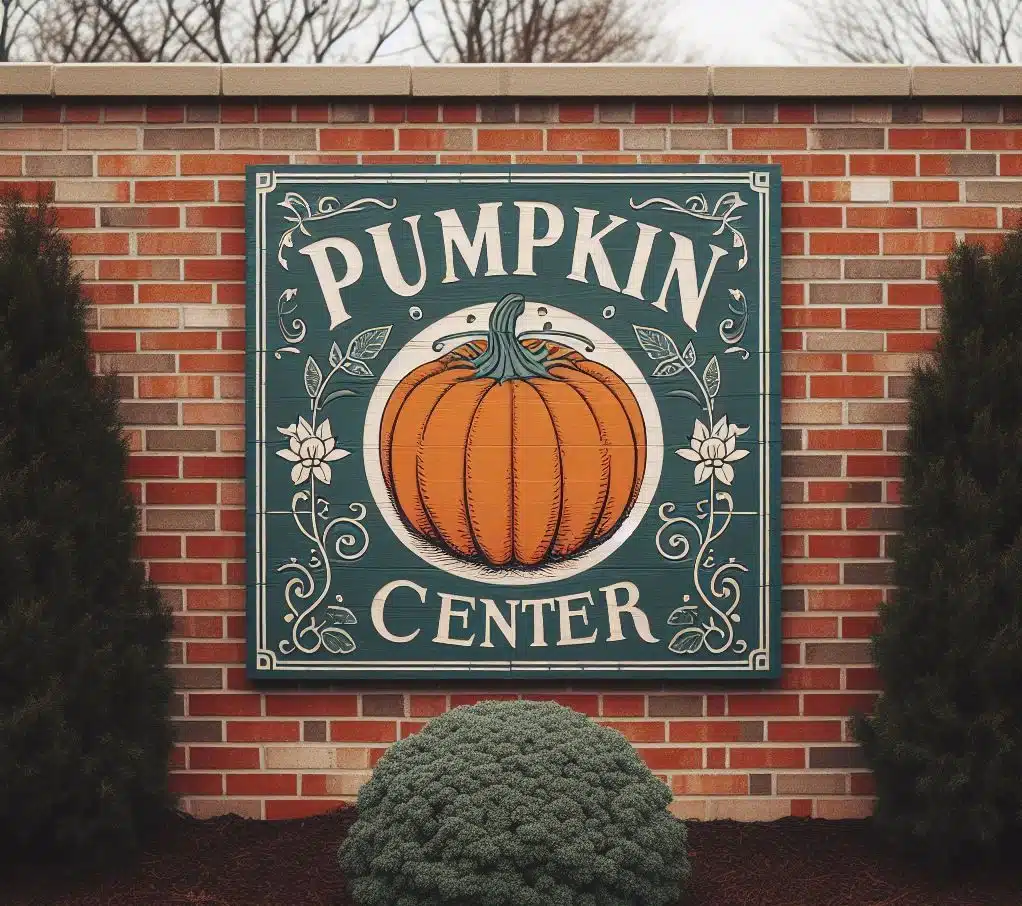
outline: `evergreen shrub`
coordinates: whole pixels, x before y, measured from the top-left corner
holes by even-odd
[[[127,454],[118,416],[118,396],[113,379],[92,375],[85,323],[86,301],[68,247],[48,206],[27,207],[10,197],[0,209],[0,821],[6,857],[76,861],[124,855],[167,806],[167,775],[170,750],[168,644],[170,617],[135,556],[137,513],[125,483]]]
[[[624,737],[558,704],[515,701],[489,702],[457,708],[433,720],[420,732],[395,744],[385,753],[358,798],[359,816],[341,849],[340,860],[357,906],[661,906],[675,903],[689,874],[685,825],[667,812],[672,793],[643,763]]]
[[[903,527],[894,550],[894,593],[883,608],[873,653],[884,692],[871,716],[858,720],[857,731],[877,783],[876,823],[892,843],[950,867],[969,855],[994,854],[1022,824],[1022,233],[1013,233],[996,254],[965,243],[953,249],[940,282],[944,315],[934,356],[913,372],[902,496]]]

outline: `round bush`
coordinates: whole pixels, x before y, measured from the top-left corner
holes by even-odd
[[[557,704],[517,702],[485,702],[453,710],[429,723],[421,732],[392,746],[379,762],[370,781],[362,787],[358,800],[359,815],[340,851],[341,864],[358,906],[665,906],[676,901],[689,874],[685,825],[666,811],[672,794],[650,771],[622,735]]]

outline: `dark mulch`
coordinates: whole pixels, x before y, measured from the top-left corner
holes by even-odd
[[[354,810],[348,809],[314,818],[274,822],[257,822],[231,816],[204,821],[174,815],[137,864],[75,881],[26,866],[1,869],[0,898],[4,906],[273,906],[351,906],[336,860],[337,847],[354,818]],[[1022,870],[1015,866],[974,873],[969,879],[941,880],[922,868],[909,866],[876,844],[865,821],[826,822],[790,819],[766,824],[719,822],[690,824],[690,844],[695,876],[683,906],[1018,906],[1022,901]]]

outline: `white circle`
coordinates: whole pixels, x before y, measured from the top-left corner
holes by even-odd
[[[540,317],[536,304],[526,304],[526,311],[515,324],[517,332],[541,330],[545,321],[553,319],[555,328],[588,337],[596,348],[589,352],[580,340],[556,338],[556,342],[577,349],[592,361],[606,365],[628,384],[638,402],[646,427],[646,471],[635,503],[615,532],[603,541],[579,555],[557,563],[531,569],[500,569],[459,559],[412,532],[399,515],[384,482],[379,453],[379,432],[386,403],[398,383],[416,367],[438,358],[465,341],[451,340],[438,353],[432,345],[446,335],[465,332],[466,316],[475,315],[478,328],[474,333],[483,336],[494,303],[482,303],[450,314],[431,324],[414,337],[396,354],[382,374],[370,399],[366,415],[363,439],[363,457],[369,488],[383,519],[403,545],[427,563],[461,578],[509,586],[525,586],[569,578],[600,563],[620,547],[637,528],[651,503],[660,478],[663,462],[662,428],[655,399],[642,373],[629,356],[610,336],[574,313],[545,305],[546,313]]]

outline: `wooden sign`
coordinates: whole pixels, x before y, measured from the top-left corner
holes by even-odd
[[[780,171],[775,165],[664,167],[252,167],[248,174],[248,464],[249,674],[254,677],[773,677],[779,672],[779,481]]]

